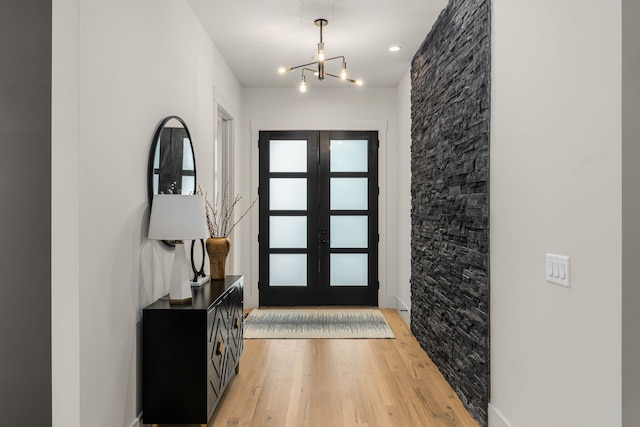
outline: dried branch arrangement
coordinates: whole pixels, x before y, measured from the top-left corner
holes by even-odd
[[[250,206],[245,210],[237,221],[233,222],[234,216],[233,214],[235,209],[242,197],[238,194],[231,200],[228,190],[229,183],[227,182],[224,187],[224,190],[216,196],[215,204],[212,204],[207,197],[207,192],[203,193],[202,189],[199,184],[196,194],[200,195],[204,195],[205,199],[207,224],[209,231],[210,237],[228,237],[236,225],[243,219],[256,203],[259,198],[254,199]]]

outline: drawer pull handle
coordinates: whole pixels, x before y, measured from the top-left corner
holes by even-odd
[[[216,354],[218,355],[222,355],[224,351],[224,344],[222,341],[218,341],[216,345]]]
[[[241,319],[238,317],[237,316],[234,320],[234,329],[238,329],[239,328],[241,323]]]

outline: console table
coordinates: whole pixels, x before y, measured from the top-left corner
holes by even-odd
[[[243,276],[229,276],[221,280],[213,280],[199,288],[192,288],[193,298],[191,305],[171,305],[167,299],[161,299],[143,309],[142,365],[143,419],[145,424],[198,424],[206,426],[230,380],[239,371],[239,361],[243,347]]]

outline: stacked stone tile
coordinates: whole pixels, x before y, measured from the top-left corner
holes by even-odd
[[[451,0],[436,22],[414,58],[412,65],[412,186],[412,275],[411,279],[412,305],[411,315],[412,331],[475,418],[483,425],[487,426],[487,407],[489,396],[489,294],[488,281],[489,259],[489,185],[490,65],[490,0]]]

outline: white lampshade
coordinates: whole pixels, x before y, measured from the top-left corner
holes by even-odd
[[[204,196],[200,195],[188,195],[160,194],[154,196],[151,211],[148,238],[158,240],[194,240],[209,237],[209,232],[207,227],[205,209],[205,203]]]
[[[174,241],[193,240],[209,237],[206,219],[204,195],[185,195],[161,194],[154,195],[150,219],[148,238],[156,240],[170,240]],[[171,303],[183,304],[192,301],[192,296],[184,245],[177,245],[170,280],[170,287],[169,299]]]

